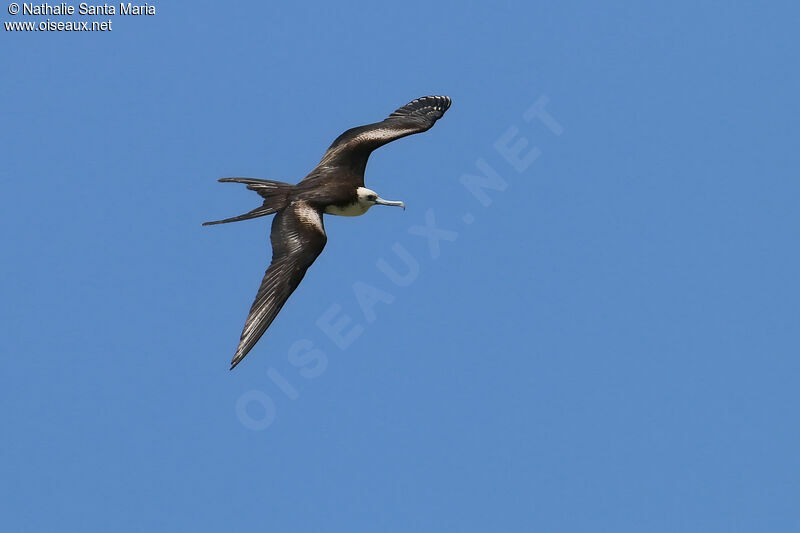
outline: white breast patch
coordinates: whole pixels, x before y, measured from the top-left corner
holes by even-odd
[[[325,213],[341,216],[359,216],[365,214],[371,205],[357,202],[358,203],[349,204],[343,208],[331,205],[325,208]]]

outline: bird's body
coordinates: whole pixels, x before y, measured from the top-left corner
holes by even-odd
[[[243,183],[263,197],[263,205],[241,216],[203,224],[210,225],[249,219],[275,213],[270,236],[273,252],[272,261],[265,274],[245,324],[238,347],[231,364],[231,369],[240,362],[270,325],[288,298],[300,283],[306,271],[322,251],[327,241],[323,219],[324,214],[347,216],[361,216],[374,205],[406,206],[401,202],[386,201],[364,185],[364,174],[368,157],[374,149],[399,138],[430,129],[450,106],[450,98],[441,96],[430,96],[415,100],[397,110],[383,121],[347,130],[332,143],[315,169],[296,185],[276,181],[251,178],[223,178],[219,181]]]

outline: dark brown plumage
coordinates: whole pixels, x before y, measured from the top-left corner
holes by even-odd
[[[318,165],[297,185],[253,178],[223,178],[218,181],[242,183],[263,197],[263,205],[243,215],[203,224],[210,225],[249,219],[276,213],[270,236],[273,250],[272,261],[264,276],[242,332],[239,345],[231,363],[231,370],[245,357],[270,325],[291,294],[298,286],[310,266],[323,250],[327,240],[323,220],[323,213],[348,216],[361,215],[375,204],[405,206],[400,202],[386,201],[364,186],[364,174],[369,156],[374,150],[394,140],[430,129],[450,106],[451,100],[445,96],[427,96],[413,101],[398,109],[383,121],[350,129],[341,134],[326,151]]]

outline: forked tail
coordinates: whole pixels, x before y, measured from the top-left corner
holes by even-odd
[[[239,177],[220,178],[219,182],[228,182],[243,183],[247,185],[247,188],[256,192],[264,198],[263,205],[247,213],[234,217],[216,221],[212,221],[203,223],[204,226],[226,223],[250,219],[276,213],[288,205],[290,194],[295,186],[290,184],[278,181]]]

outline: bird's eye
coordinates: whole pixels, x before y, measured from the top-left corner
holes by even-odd
[[[377,195],[370,195],[369,198],[372,202],[373,201],[377,200]]]

